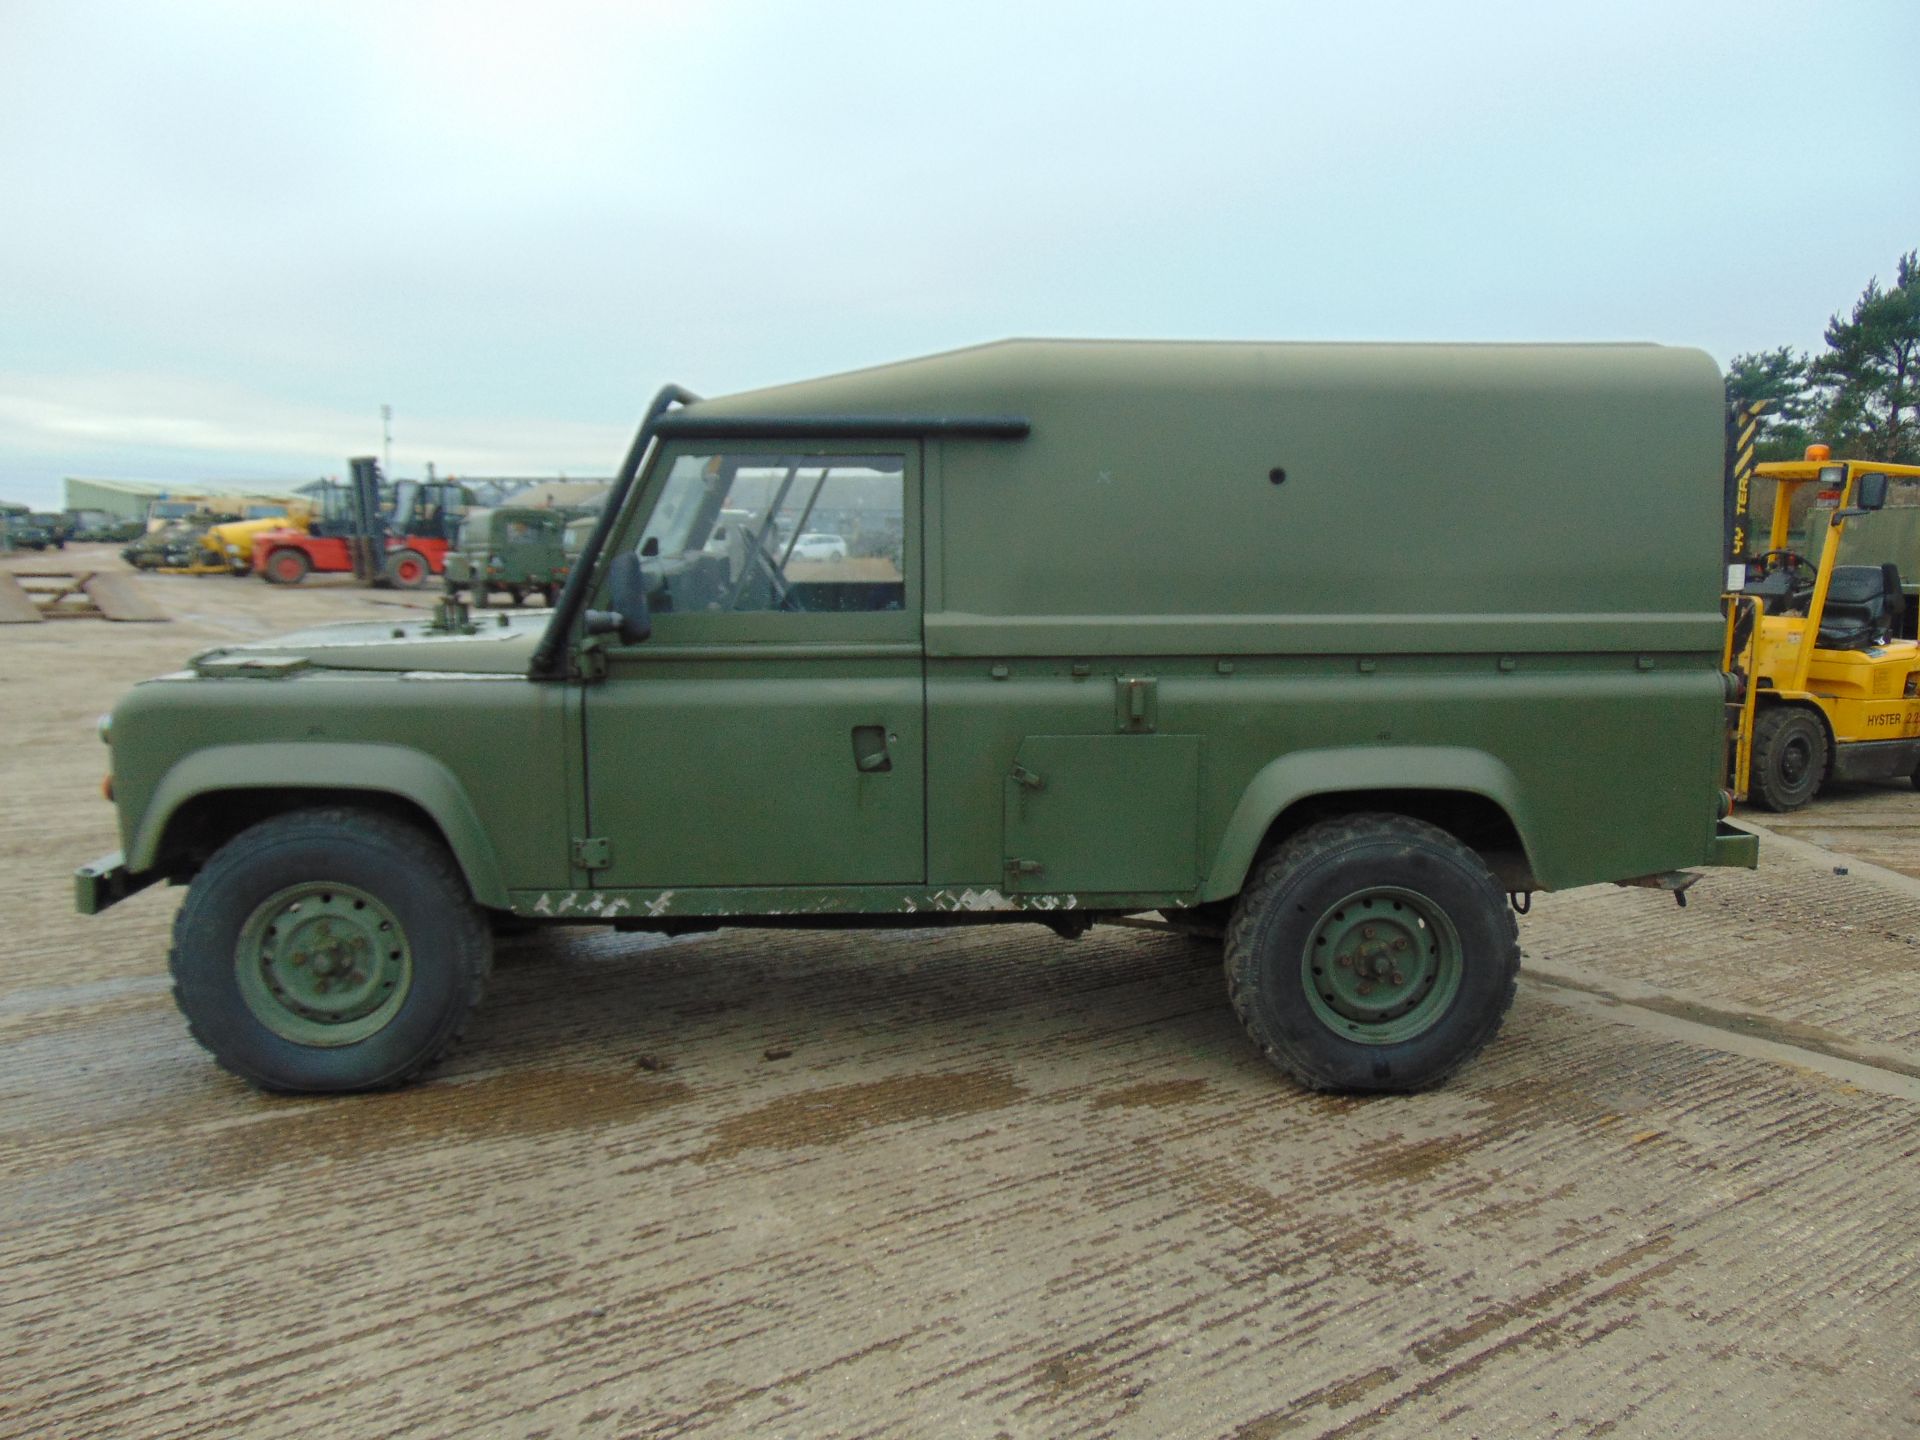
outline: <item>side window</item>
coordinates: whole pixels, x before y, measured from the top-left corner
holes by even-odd
[[[905,609],[904,540],[905,464],[899,455],[787,455],[764,453],[715,453],[677,456],[638,545],[649,587],[649,604],[656,613],[734,613],[779,611],[821,613],[896,611]]]

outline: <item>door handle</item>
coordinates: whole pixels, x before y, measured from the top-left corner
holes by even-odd
[[[878,725],[856,726],[851,733],[856,770],[862,773],[889,773],[892,768],[886,727]]]

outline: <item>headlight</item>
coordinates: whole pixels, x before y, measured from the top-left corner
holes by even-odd
[[[235,556],[239,556],[242,552],[240,544],[234,543],[228,543],[225,548],[228,554]]]
[[[97,732],[102,744],[111,744],[112,716],[110,712],[101,715],[97,723]]]

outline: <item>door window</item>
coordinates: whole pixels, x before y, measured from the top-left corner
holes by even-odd
[[[909,608],[906,574],[905,458],[898,454],[785,454],[770,452],[678,454],[638,543],[654,615],[689,614],[897,612]]]

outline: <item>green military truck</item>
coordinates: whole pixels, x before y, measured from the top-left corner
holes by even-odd
[[[1408,1091],[1440,1082],[1490,1041],[1514,996],[1522,896],[1603,882],[1683,889],[1692,866],[1754,864],[1755,840],[1722,824],[1721,378],[1703,353],[1651,346],[1376,346],[1019,341],[709,401],[670,386],[653,403],[555,610],[469,623],[347,624],[203,652],[187,669],[134,688],[106,722],[123,850],[79,870],[78,907],[94,913],[160,879],[191,885],[174,926],[174,991],[194,1033],[232,1072],[275,1090],[361,1090],[411,1079],[449,1049],[481,995],[496,925],[586,922],[675,934],[733,926],[1039,923],[1072,937],[1094,922],[1150,912],[1223,942],[1228,993],[1257,1047],[1311,1088]],[[800,536],[861,536],[845,553],[800,554]]]
[[[539,507],[502,506],[470,512],[460,524],[456,553],[447,557],[445,575],[450,586],[469,590],[476,604],[485,607],[492,595],[504,595],[518,606],[528,594],[544,596],[550,605],[557,599],[572,565],[565,548],[566,511]]]

